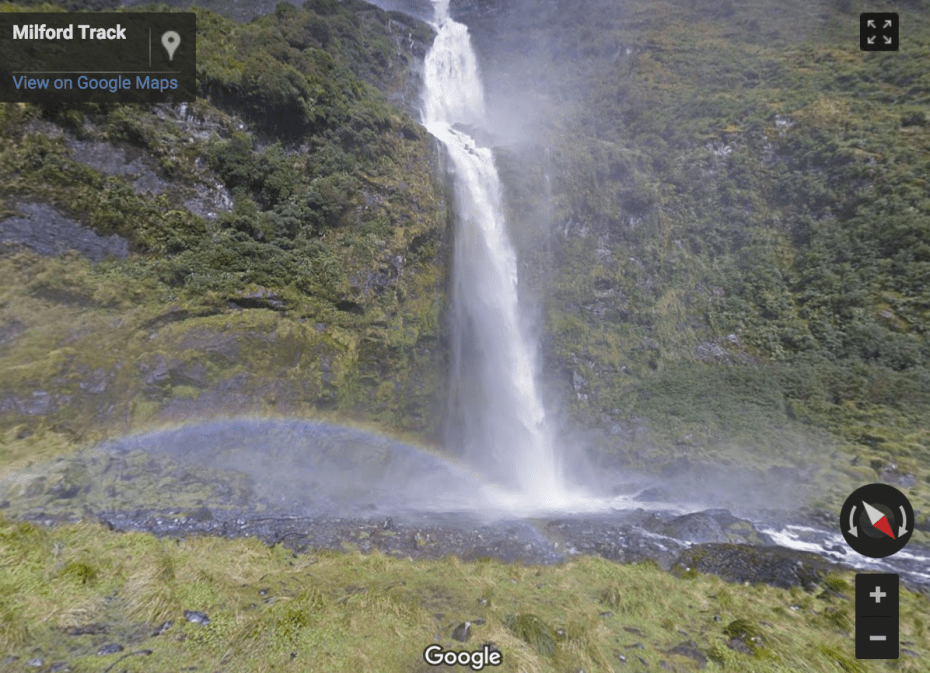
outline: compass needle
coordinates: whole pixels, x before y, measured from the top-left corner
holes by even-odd
[[[885,484],[871,484],[858,489],[848,497],[842,509],[840,518],[842,531],[847,543],[858,553],[873,558],[883,558],[893,555],[902,549],[910,538],[914,521],[913,510],[905,495],[893,487]]]

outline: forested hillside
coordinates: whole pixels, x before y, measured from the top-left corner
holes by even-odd
[[[258,21],[244,24],[198,9],[198,102],[188,105],[0,105],[0,193],[4,235],[0,271],[4,279],[0,331],[0,414],[3,444],[20,457],[142,428],[149,424],[234,413],[335,416],[434,438],[442,415],[444,356],[442,329],[448,219],[444,184],[435,146],[411,115],[418,101],[419,67],[432,36],[429,28],[400,14],[390,15],[364,3],[315,0],[298,9],[286,3]],[[58,11],[54,6],[32,4],[28,9]],[[5,11],[23,11],[23,6],[3,5]]]
[[[811,460],[832,462],[828,484],[839,492],[835,469],[860,482],[878,478],[926,493],[930,442],[926,421],[930,400],[930,196],[926,179],[930,168],[930,76],[925,67],[930,51],[930,18],[926,3],[868,6],[867,11],[900,11],[902,39],[899,52],[865,53],[859,50],[859,13],[865,5],[855,2],[610,2],[586,0],[576,3],[462,2],[459,10],[471,23],[502,121],[501,160],[510,189],[511,209],[532,272],[543,267],[534,284],[544,306],[547,371],[570,402],[575,421],[602,428],[616,450],[635,463],[713,462],[748,463],[806,481]],[[516,100],[519,121],[505,111]]]
[[[211,0],[198,10],[198,101],[180,105],[0,105],[0,666],[14,670],[419,671],[445,670],[423,659],[429,645],[502,653],[501,671],[925,671],[930,650],[925,559],[930,510],[930,4],[838,0],[452,0],[452,15],[468,23],[483,69],[492,123],[467,132],[494,150],[518,257],[522,300],[537,329],[549,405],[565,460],[592,478],[619,474],[611,494],[633,497],[632,507],[603,513],[551,511],[489,523],[444,510],[404,511],[397,502],[449,502],[437,476],[458,466],[385,435],[443,450],[451,344],[447,317],[455,219],[445,157],[418,121],[420,67],[434,36],[430,26],[357,0],[309,0],[304,4]],[[864,566],[836,539],[839,505],[853,488],[878,480],[900,487],[914,504],[918,525],[901,567],[900,659],[855,660],[854,581]],[[901,51],[860,53],[857,14],[865,10],[901,13]],[[118,0],[68,0],[57,3],[0,4],[0,11],[113,10]],[[485,489],[456,476],[467,500]],[[177,12],[185,1],[137,7]]]

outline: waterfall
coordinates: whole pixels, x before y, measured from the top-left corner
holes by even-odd
[[[560,470],[536,378],[536,346],[521,318],[518,296],[517,259],[508,235],[502,206],[501,185],[490,148],[481,147],[464,129],[484,126],[485,104],[477,61],[466,26],[449,18],[448,0],[435,1],[435,27],[438,33],[425,61],[423,120],[426,129],[444,145],[453,175],[457,221],[453,268],[452,301],[454,354],[453,389],[456,393],[463,455],[490,478],[515,491],[537,506],[556,505],[563,492]]]

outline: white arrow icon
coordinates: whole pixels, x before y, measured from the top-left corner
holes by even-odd
[[[900,508],[902,519],[902,523],[899,529],[898,537],[901,537],[909,532],[906,527],[906,513],[903,504]]]
[[[884,36],[884,40],[886,45],[888,45],[892,44],[893,41],[892,38],[888,37],[889,36]]]
[[[874,20],[868,20],[867,22],[867,26],[871,28],[875,28],[876,26]]]
[[[875,44],[875,36],[874,36],[867,38],[867,44],[871,45]]]
[[[855,537],[858,537],[858,529],[855,523],[855,515],[857,507],[854,504],[850,512],[849,521],[849,527],[850,525],[849,533]]]
[[[886,19],[884,24],[883,27],[884,28],[888,28],[892,27],[892,22],[890,19]]]

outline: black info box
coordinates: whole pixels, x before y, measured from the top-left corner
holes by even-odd
[[[69,103],[87,102],[104,103],[132,103],[193,102],[196,97],[196,14],[188,12],[132,12],[110,13],[62,12],[58,13],[0,13],[0,102]]]

